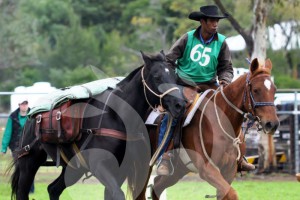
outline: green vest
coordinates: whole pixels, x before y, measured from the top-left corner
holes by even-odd
[[[224,35],[218,33],[218,40],[214,40],[208,44],[204,44],[197,38],[193,36],[195,30],[193,30],[188,32],[188,38],[183,57],[177,60],[177,72],[180,78],[190,81],[199,83],[204,82],[210,81],[211,79],[215,78],[217,69],[218,61],[218,56],[222,45],[225,39]]]

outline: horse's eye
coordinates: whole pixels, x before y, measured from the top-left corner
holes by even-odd
[[[259,90],[257,89],[253,89],[253,92],[256,94],[260,93],[259,92]]]
[[[161,77],[159,75],[155,75],[153,76],[156,81],[159,81]]]

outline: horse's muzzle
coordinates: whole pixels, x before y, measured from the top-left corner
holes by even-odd
[[[179,99],[177,100],[167,104],[168,105],[164,106],[169,112],[173,118],[177,118],[181,117],[184,113],[186,105],[186,102],[183,100]]]
[[[279,126],[279,120],[274,120],[276,121],[269,121],[263,122],[263,128],[266,133],[271,134],[273,135]]]

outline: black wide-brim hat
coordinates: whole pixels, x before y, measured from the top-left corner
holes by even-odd
[[[217,6],[213,5],[207,5],[209,6],[204,6],[200,7],[200,11],[198,11],[190,13],[188,17],[193,20],[200,21],[201,18],[215,18],[219,19],[228,18],[229,14],[225,13],[224,14],[220,12]]]

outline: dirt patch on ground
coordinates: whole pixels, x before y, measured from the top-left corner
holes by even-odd
[[[273,173],[269,174],[258,174],[260,175],[254,174],[247,174],[244,176],[237,176],[236,179],[239,180],[248,180],[265,181],[297,181],[297,177],[296,179],[295,175],[280,173]]]
[[[242,176],[239,172],[236,176],[236,180],[247,181],[272,181],[270,182],[277,181],[297,181],[297,179],[295,175],[288,174],[284,173],[277,173],[263,174],[247,173],[243,173]],[[198,176],[200,175],[196,174],[190,173],[183,178],[182,181],[204,181]]]

